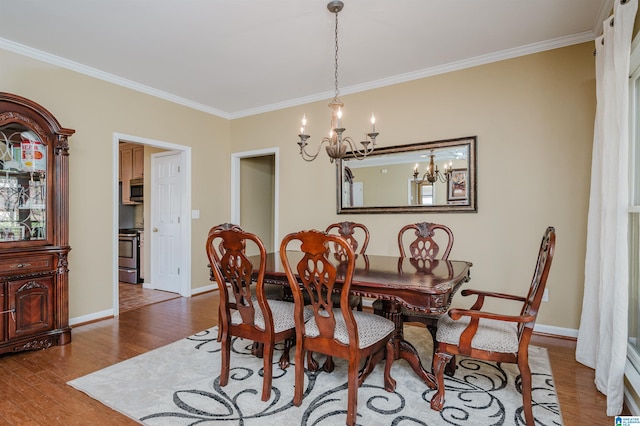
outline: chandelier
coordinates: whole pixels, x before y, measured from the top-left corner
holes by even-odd
[[[344,5],[342,1],[331,1],[327,6],[328,10],[335,14],[335,95],[329,106],[331,110],[331,131],[328,137],[323,138],[315,154],[309,154],[306,148],[308,144],[309,135],[304,132],[307,124],[306,115],[303,116],[299,137],[300,154],[305,161],[313,161],[319,155],[322,145],[327,144],[326,151],[332,163],[336,159],[341,159],[347,154],[347,146],[355,158],[361,160],[371,153],[375,148],[378,134],[375,130],[375,118],[372,113],[371,120],[371,132],[367,134],[366,140],[360,142],[361,147],[357,146],[350,137],[343,137],[343,134],[346,129],[342,127],[342,109],[344,105],[339,98],[338,77],[338,13],[342,10]]]
[[[418,169],[418,164],[415,165],[413,174],[414,180],[413,178],[414,183],[418,184],[422,184],[425,180],[432,184],[439,180],[444,183],[448,182],[450,179],[453,166],[451,161],[447,164],[444,165],[444,173],[440,172],[434,160],[435,155],[433,154],[433,150],[431,150],[430,159],[426,172],[423,175],[421,179],[418,179],[419,174]]]

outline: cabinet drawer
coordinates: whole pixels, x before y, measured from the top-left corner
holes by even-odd
[[[19,275],[29,273],[54,270],[56,266],[55,256],[51,255],[39,255],[35,256],[26,256],[20,259],[16,258],[12,258],[0,259],[0,274],[5,275]]]

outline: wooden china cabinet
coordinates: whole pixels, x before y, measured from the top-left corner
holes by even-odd
[[[61,127],[53,115],[37,103],[16,95],[0,92],[0,353],[42,349],[57,345],[63,345],[72,341],[68,317],[68,254],[70,250],[68,239],[68,137],[74,134],[74,130]]]

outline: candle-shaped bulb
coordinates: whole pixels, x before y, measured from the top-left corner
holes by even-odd
[[[307,123],[306,114],[303,114],[302,123],[303,128],[305,126],[306,126]]]
[[[416,162],[414,169],[414,173],[417,173],[418,171],[418,165]]]
[[[304,125],[302,128],[301,126],[300,133],[302,135],[304,135],[305,130]]]
[[[340,107],[337,112],[337,117],[338,119],[337,124],[337,128],[342,128],[341,117],[342,119],[342,111]]]
[[[371,132],[374,133],[375,133],[375,118],[372,112],[371,121]]]

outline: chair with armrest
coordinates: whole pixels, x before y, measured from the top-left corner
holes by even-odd
[[[219,315],[219,338],[222,342],[220,386],[228,384],[230,365],[231,337],[234,336],[248,339],[260,344],[263,351],[264,367],[262,401],[270,399],[271,389],[274,346],[276,342],[285,341],[285,348],[278,364],[283,370],[289,366],[289,351],[295,336],[295,324],[293,319],[294,307],[293,303],[267,299],[264,288],[264,279],[266,264],[266,251],[262,242],[256,235],[246,232],[234,225],[224,224],[211,229],[207,237],[206,249],[213,275],[220,292]],[[260,264],[254,266],[248,259],[245,252],[247,243],[256,247],[260,254]],[[253,270],[257,270],[256,285],[252,285]],[[310,317],[310,311],[301,313]]]
[[[473,295],[478,297],[470,309],[451,309],[447,315],[443,315],[438,323],[437,339],[438,343],[436,355],[433,361],[433,367],[438,386],[437,393],[431,398],[431,407],[435,410],[441,410],[444,404],[445,391],[443,374],[444,366],[451,357],[458,354],[486,361],[516,363],[521,374],[521,384],[525,421],[528,426],[534,426],[532,402],[532,382],[528,359],[528,347],[546,284],[555,249],[555,231],[553,227],[548,227],[543,236],[529,291],[526,297],[507,294],[474,290],[463,290],[461,294],[465,296]],[[520,315],[507,315],[482,311],[484,300],[489,297],[522,303]]]
[[[348,360],[348,396],[346,425],[355,425],[357,413],[357,390],[382,357],[386,358],[384,377],[385,390],[391,391],[395,390],[395,382],[390,376],[391,364],[394,358],[393,347],[390,342],[395,327],[393,322],[385,318],[368,313],[353,310],[349,302],[349,293],[355,267],[355,255],[352,247],[343,237],[314,230],[288,234],[281,243],[280,255],[294,296],[296,337],[294,403],[297,407],[302,403],[304,388],[304,367],[305,351],[319,353]],[[290,243],[300,245],[300,249],[303,254],[302,258],[294,266],[286,251]],[[341,262],[331,256],[328,249],[330,244],[338,244],[345,255],[345,259]],[[313,317],[306,322],[303,313],[305,306],[303,291],[310,295],[310,307],[313,313]],[[331,295],[339,290],[340,302],[336,305]],[[364,360],[365,364],[359,375],[360,362]]]
[[[422,270],[429,271],[431,261],[439,259],[448,260],[454,241],[453,233],[449,227],[440,224],[424,222],[405,225],[398,233],[398,244],[400,256],[398,266],[400,271],[408,252],[410,262],[415,268],[415,273],[420,274]],[[403,322],[421,323],[426,326],[432,337],[434,355],[437,344],[436,338],[437,322],[441,315],[410,310],[403,306],[401,312]],[[373,305],[375,312],[385,316],[390,316],[383,310],[383,302],[375,301]],[[447,368],[447,374],[452,374],[455,369],[455,358]],[[412,239],[407,238],[412,230],[416,237]]]

